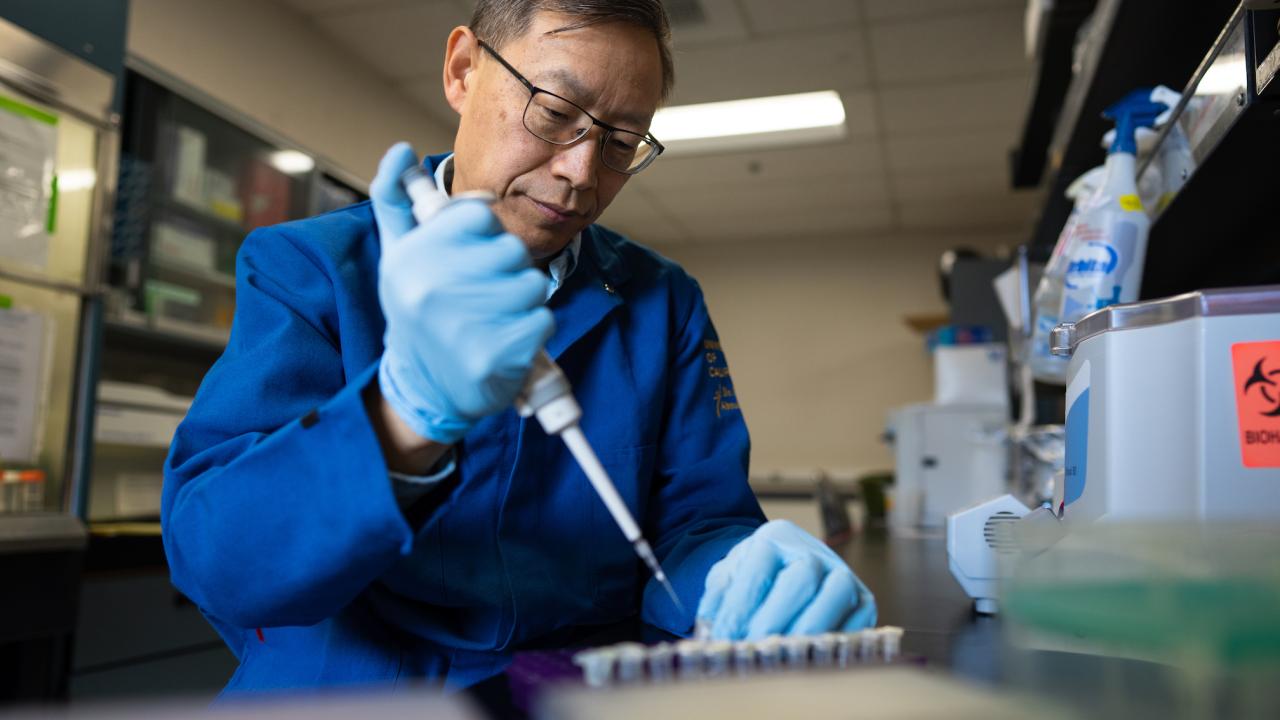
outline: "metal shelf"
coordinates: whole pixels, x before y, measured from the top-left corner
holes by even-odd
[[[1276,26],[1280,11],[1240,12],[1207,56],[1194,82],[1209,69],[1220,48],[1233,40],[1231,30],[1238,23],[1245,40],[1246,89],[1214,123],[1195,153],[1202,158],[1185,185],[1152,225],[1140,299],[1163,297],[1194,290],[1218,287],[1237,287],[1280,283],[1280,243],[1275,242],[1275,220],[1270,211],[1275,187],[1280,186],[1280,86],[1273,81],[1280,62],[1280,38]]]
[[[1104,162],[1105,152],[1099,143],[1111,124],[1100,116],[1103,109],[1136,87],[1162,84],[1179,89],[1186,84],[1239,3],[1234,0],[1202,0],[1192,3],[1170,3],[1159,0],[1099,0],[1093,16],[1098,39],[1082,59],[1080,73],[1071,80],[1056,122],[1048,155],[1050,173],[1044,181],[1045,203],[1031,239],[1031,246],[1042,253],[1053,246],[1071,208],[1063,192],[1078,175]]]
[[[1072,59],[1077,34],[1082,24],[1098,5],[1097,0],[1059,0],[1051,4],[1043,32],[1043,39],[1036,71],[1035,86],[1019,145],[1011,155],[1011,183],[1014,188],[1033,188],[1039,186],[1047,166],[1049,144],[1067,92],[1072,80]]]
[[[213,361],[225,348],[226,342],[202,333],[184,333],[154,327],[151,323],[111,318],[104,321],[105,339],[107,343],[132,346],[160,353],[178,353],[194,359]]]

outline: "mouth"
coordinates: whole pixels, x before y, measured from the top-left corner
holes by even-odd
[[[533,206],[546,221],[552,224],[560,224],[569,222],[580,218],[584,216],[583,212],[557,205],[553,203],[548,203],[537,200],[531,197],[526,196]]]

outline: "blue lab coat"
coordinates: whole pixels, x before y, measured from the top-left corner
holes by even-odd
[[[412,524],[399,505],[360,393],[375,377],[385,327],[377,296],[378,234],[368,202],[312,218],[257,230],[248,235],[237,258],[237,311],[227,349],[206,376],[176,435],[166,464],[162,512],[163,537],[174,585],[199,606],[241,662],[226,693],[397,683],[426,677],[464,688],[502,671],[516,650],[551,643],[574,643],[575,632],[635,618],[675,634],[688,633],[708,568],[764,520],[747,482],[749,439],[720,347],[697,283],[677,265],[596,224],[585,230],[576,270],[549,301],[557,329],[547,348],[568,375],[584,413],[582,427],[663,563],[687,609],[682,614],[648,575],[561,441],[509,410],[481,421],[457,447],[457,470],[425,517]]]

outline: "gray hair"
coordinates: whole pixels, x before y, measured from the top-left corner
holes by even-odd
[[[651,31],[658,43],[662,69],[662,96],[665,101],[674,83],[674,70],[671,50],[669,21],[661,0],[478,0],[470,24],[472,31],[482,40],[498,49],[527,32],[536,12],[547,11],[573,16],[577,20],[558,31],[571,30],[608,22],[625,22]]]

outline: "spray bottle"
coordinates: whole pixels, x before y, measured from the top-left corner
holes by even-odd
[[[1035,292],[1033,299],[1034,316],[1032,337],[1028,349],[1028,361],[1034,378],[1042,382],[1064,384],[1068,360],[1051,354],[1050,335],[1059,322],[1058,314],[1062,305],[1065,272],[1071,253],[1077,220],[1105,179],[1105,166],[1098,166],[1077,177],[1068,187],[1065,194],[1074,204]]]
[[[1132,93],[1105,111],[1103,116],[1116,122],[1116,136],[1105,164],[1105,182],[1078,218],[1064,280],[1063,304],[1059,319],[1063,322],[1074,322],[1090,312],[1113,304],[1131,302],[1137,299],[1140,286],[1150,222],[1139,197],[1136,179],[1136,132],[1138,127],[1150,127],[1167,106],[1150,99],[1151,89],[1144,89]]]
[[[1181,94],[1161,84],[1151,89],[1148,97],[1152,101],[1166,106],[1150,128],[1138,127],[1135,134],[1138,163],[1139,167],[1154,153],[1153,161],[1148,163],[1146,169],[1138,179],[1138,193],[1149,216],[1153,219],[1159,214],[1181,187],[1193,164],[1186,136],[1177,122],[1171,127],[1163,142],[1156,144],[1162,134],[1158,131],[1172,120],[1174,110],[1181,101]],[[1105,150],[1114,144],[1117,130],[1113,128],[1103,135],[1102,146]],[[1131,96],[1136,97],[1141,91]]]

